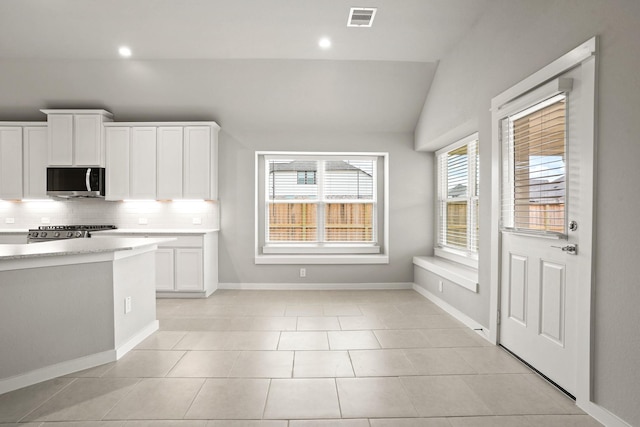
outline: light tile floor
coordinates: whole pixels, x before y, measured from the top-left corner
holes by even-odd
[[[156,302],[160,329],[119,361],[58,378],[0,396],[0,426],[111,427],[387,427],[472,427],[597,426],[601,425],[578,409],[574,403],[500,348],[496,348],[414,291],[220,291],[203,300],[164,299]]]

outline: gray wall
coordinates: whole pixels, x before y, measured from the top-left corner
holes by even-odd
[[[600,35],[597,179],[595,289],[594,401],[633,425],[640,425],[640,407],[636,404],[640,391],[640,366],[637,362],[640,351],[640,309],[640,289],[636,270],[638,233],[634,226],[640,203],[637,193],[640,171],[636,164],[640,158],[640,145],[637,137],[640,133],[640,42],[640,3],[636,0],[496,0],[489,3],[487,11],[463,41],[440,62],[416,131],[416,148],[434,151],[433,141],[463,123],[477,121],[480,137],[481,175],[480,293],[473,302],[482,307],[482,313],[466,310],[471,293],[449,302],[483,324],[488,322],[488,296],[482,292],[489,287],[490,195],[491,118],[489,108],[493,97],[595,35]]]
[[[410,133],[287,132],[241,132],[223,128],[220,135],[220,174],[221,226],[219,252],[219,282],[224,283],[339,283],[343,282],[358,283],[413,282],[412,256],[424,253],[433,245],[431,204],[433,187],[430,183],[432,174],[432,156],[427,153],[416,153],[413,149],[413,139]],[[362,151],[389,152],[390,216],[390,263],[386,265],[307,265],[307,278],[299,279],[299,265],[254,265],[255,173],[255,151]]]

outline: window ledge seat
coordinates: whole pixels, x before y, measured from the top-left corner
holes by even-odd
[[[473,268],[437,257],[429,256],[415,256],[413,259],[413,264],[418,267],[422,268],[456,284],[475,293],[478,293],[478,270]]]

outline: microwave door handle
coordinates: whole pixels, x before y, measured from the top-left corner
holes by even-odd
[[[87,191],[91,191],[91,185],[90,180],[91,168],[87,168],[85,179],[85,180]]]

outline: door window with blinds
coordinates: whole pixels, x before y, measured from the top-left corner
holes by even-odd
[[[379,253],[378,236],[378,163],[381,157],[361,154],[347,155],[306,155],[298,153],[272,153],[263,157],[264,213],[264,253],[313,253],[315,249],[323,249],[320,253]]]
[[[557,93],[505,117],[500,120],[500,130],[502,149],[502,213],[501,222],[502,230],[536,234],[557,235],[561,236],[566,234],[566,212],[565,208],[567,159],[566,154],[566,93]]]
[[[479,222],[478,217],[479,174],[478,133],[465,138],[436,152],[437,172],[437,249],[442,249],[436,255],[447,256],[446,251],[469,258],[477,259]]]

